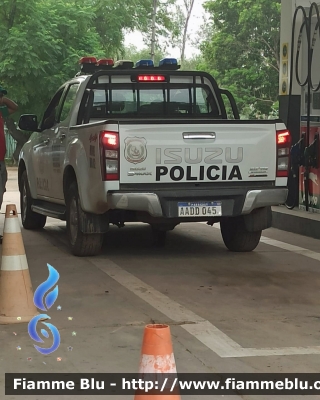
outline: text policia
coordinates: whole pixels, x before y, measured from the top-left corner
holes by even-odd
[[[218,157],[223,155],[223,148],[208,148],[204,151],[199,147],[194,158],[191,157],[191,149],[187,148],[183,150],[178,148],[165,148],[162,155],[162,149],[156,149],[156,181],[161,181],[161,178],[169,176],[172,181],[202,181],[206,180],[213,181],[220,180],[224,181],[235,180],[243,180],[239,165],[229,165],[240,163],[243,159],[243,147],[237,148],[237,156],[232,159],[231,152],[231,147],[225,149],[224,160]],[[180,166],[183,162],[190,165],[184,167]],[[209,164],[208,166],[198,165],[201,163]],[[172,167],[166,166],[173,163]],[[227,165],[220,165],[224,162]]]

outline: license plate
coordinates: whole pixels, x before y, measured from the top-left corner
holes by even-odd
[[[214,202],[178,202],[178,213],[179,217],[201,217],[205,216],[207,217],[222,216],[222,203],[216,201]]]

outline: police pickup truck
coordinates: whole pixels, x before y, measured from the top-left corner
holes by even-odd
[[[135,64],[129,61],[97,60],[91,56],[80,59],[81,71],[57,90],[39,123],[36,115],[22,115],[19,122],[20,129],[33,132],[20,153],[18,175],[23,226],[27,229],[39,229],[44,228],[47,216],[66,220],[68,237],[72,254],[79,256],[97,255],[101,249],[104,235],[112,224],[123,227],[126,222],[141,222],[150,224],[156,243],[163,245],[168,231],[185,222],[206,222],[210,225],[219,222],[224,243],[230,251],[253,251],[258,244],[263,230],[271,226],[271,206],[285,203],[286,198],[290,143],[290,134],[281,120],[240,120],[235,101],[229,92],[221,89],[210,74],[198,71],[180,71],[176,59],[163,59],[157,67],[149,60],[141,60]],[[225,100],[233,116],[228,118]]]

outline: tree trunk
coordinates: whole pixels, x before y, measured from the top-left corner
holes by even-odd
[[[185,0],[184,2],[187,14],[184,27],[183,37],[182,41],[181,58],[181,63],[182,65],[185,59],[185,50],[187,39],[187,35],[189,22],[192,12],[194,4],[194,0],[190,0],[190,2],[188,5],[188,1]]]
[[[10,134],[17,143],[16,148],[13,154],[13,158],[15,163],[16,164],[18,160],[20,151],[22,147],[28,140],[30,135],[29,136],[16,128],[16,126],[13,120],[9,117],[8,117],[4,119],[8,130]]]

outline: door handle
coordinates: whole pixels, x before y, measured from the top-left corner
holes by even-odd
[[[61,133],[60,138],[62,140],[64,140],[66,138],[66,134],[65,133]]]
[[[216,133],[214,132],[183,132],[183,139],[191,139],[189,140],[198,139],[211,139],[211,140],[216,138]]]
[[[46,145],[48,145],[50,143],[50,139],[48,137],[46,140],[45,139],[43,143]]]

